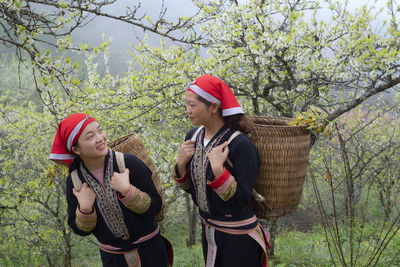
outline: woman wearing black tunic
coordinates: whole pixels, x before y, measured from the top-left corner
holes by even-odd
[[[135,156],[128,154],[118,154],[114,151],[108,149],[106,135],[96,120],[83,113],[75,113],[64,119],[59,125],[52,149],[50,159],[58,163],[70,166],[66,184],[66,193],[68,205],[68,224],[75,233],[82,236],[92,234],[97,238],[103,266],[133,266],[137,267],[172,266],[172,248],[167,240],[161,236],[155,216],[161,209],[161,199],[151,179],[151,171]],[[117,156],[121,156],[127,169],[122,173],[117,173],[119,170]],[[81,190],[75,186],[80,181],[82,185]]]
[[[258,151],[255,146],[245,134],[239,134],[228,143],[229,138],[238,130],[244,133],[249,133],[251,126],[230,88],[218,78],[210,75],[204,75],[189,83],[185,94],[186,110],[193,125],[202,127],[193,129],[186,134],[185,142],[181,144],[177,161],[174,170],[174,179],[179,186],[192,195],[193,202],[198,206],[202,224],[202,241],[205,263],[206,267],[217,266],[230,267],[241,266],[267,266],[266,251],[268,244],[267,238],[253,211],[251,198],[254,184],[260,162]]]

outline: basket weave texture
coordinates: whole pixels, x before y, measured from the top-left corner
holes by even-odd
[[[155,166],[147,151],[142,142],[140,137],[137,133],[133,133],[122,137],[116,140],[109,142],[108,147],[109,145],[110,149],[124,153],[129,153],[134,155],[140,159],[150,169],[152,173],[152,179],[154,184],[162,199],[162,207],[160,211],[156,216],[156,220],[160,221],[164,218],[166,206],[165,203],[165,197],[162,188],[161,184],[156,171]]]
[[[255,190],[265,198],[265,201],[261,203],[255,201],[255,212],[257,217],[272,220],[290,213],[296,209],[300,202],[305,179],[310,148],[310,134],[306,127],[300,126],[291,126],[286,124],[292,120],[284,117],[250,116],[254,124],[253,130],[249,133],[249,137],[256,146],[260,155],[261,163],[257,178],[255,182]]]

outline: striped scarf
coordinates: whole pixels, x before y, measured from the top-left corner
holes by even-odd
[[[129,233],[125,224],[124,219],[121,208],[119,204],[118,196],[117,192],[112,189],[110,185],[113,172],[113,154],[111,150],[109,150],[109,158],[105,170],[104,179],[103,183],[104,187],[95,179],[81,162],[80,166],[80,170],[85,180],[88,184],[91,189],[95,192],[96,196],[96,204],[107,226],[116,238],[122,238],[125,240],[129,239]]]

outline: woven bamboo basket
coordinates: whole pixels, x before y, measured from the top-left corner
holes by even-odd
[[[156,171],[155,166],[147,151],[142,142],[139,135],[134,133],[122,137],[116,140],[109,142],[108,147],[109,145],[110,149],[124,153],[129,153],[134,155],[144,162],[144,163],[152,172],[152,179],[162,199],[162,207],[160,211],[156,216],[156,220],[160,221],[164,218],[166,205],[165,204],[165,197],[162,188],[161,184]]]
[[[265,219],[272,220],[290,213],[296,209],[300,202],[305,179],[310,148],[310,134],[306,127],[298,126],[291,126],[286,124],[292,119],[281,117],[251,116],[254,126],[249,136],[258,149],[261,159],[261,163],[258,176],[255,182],[255,191],[263,196],[265,200],[261,202],[255,200],[255,212],[257,217]]]

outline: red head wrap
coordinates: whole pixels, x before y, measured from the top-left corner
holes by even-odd
[[[190,82],[186,90],[190,91],[196,94],[210,102],[216,102],[222,110],[222,116],[228,116],[236,114],[245,114],[232,91],[223,81],[216,77],[211,75],[206,74],[195,79],[194,81]]]
[[[71,149],[76,143],[79,137],[86,126],[92,122],[96,121],[95,119],[83,113],[76,113],[67,117],[59,123],[56,135],[54,140],[49,159],[59,164],[70,165],[76,156],[71,150]]]

